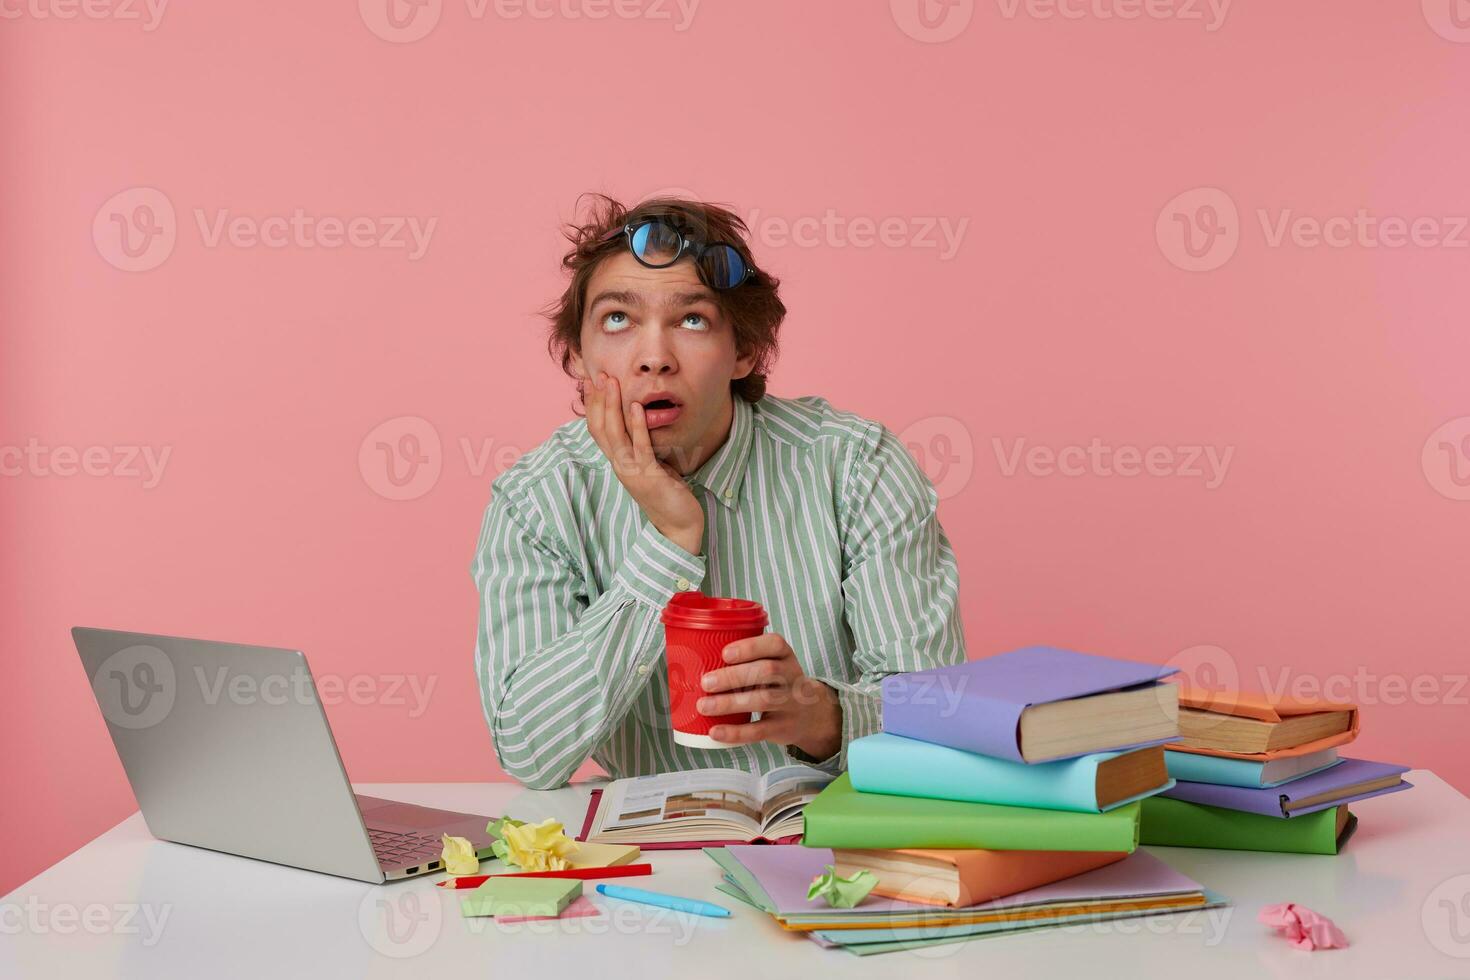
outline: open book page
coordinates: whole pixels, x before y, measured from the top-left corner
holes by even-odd
[[[755,837],[761,831],[761,779],[747,772],[728,769],[700,769],[615,780],[606,788],[600,810],[605,814],[600,832],[649,827],[670,821],[715,821],[736,825]]]
[[[795,830],[787,829],[775,834],[770,833],[796,814],[836,777],[820,770],[805,765],[794,765],[771,770],[760,778],[757,791],[762,802],[760,817],[761,832],[768,836],[783,836],[787,833],[800,831],[799,825]]]

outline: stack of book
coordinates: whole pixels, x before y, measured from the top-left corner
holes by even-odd
[[[1358,823],[1347,804],[1413,787],[1401,777],[1408,767],[1339,756],[1339,748],[1357,738],[1360,716],[1356,704],[1268,696],[1252,692],[1213,693],[1182,686],[1179,713],[1180,739],[1165,746],[1166,765],[1176,784],[1142,806],[1141,842],[1147,844],[1304,853],[1337,854]]]
[[[1162,682],[1174,669],[1045,647],[1032,647],[954,666],[887,677],[882,686],[884,732],[853,741],[848,748],[848,770],[805,807],[803,846],[830,849],[838,875],[868,870],[878,879],[874,895],[915,903],[959,908],[988,902],[1102,869],[1130,858],[1139,842],[1140,800],[1175,786],[1165,764],[1163,744],[1178,739],[1178,685]]]

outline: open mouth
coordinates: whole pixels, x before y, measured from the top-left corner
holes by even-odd
[[[644,416],[647,426],[651,430],[670,425],[677,421],[682,413],[682,405],[675,400],[665,397],[660,397],[644,402]]]

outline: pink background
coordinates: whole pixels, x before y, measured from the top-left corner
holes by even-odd
[[[1184,666],[1202,675],[1334,684],[1365,707],[1357,754],[1427,767],[1470,790],[1466,757],[1470,440],[1464,289],[1470,248],[1424,244],[1332,247],[1271,238],[1280,215],[1429,218],[1447,239],[1470,209],[1470,37],[1439,3],[1235,2],[1217,24],[1207,4],[1124,20],[1128,0],[1075,0],[1068,18],[1009,0],[957,5],[932,32],[920,27],[913,4],[701,2],[687,26],[669,2],[638,18],[511,17],[444,0],[395,37],[377,0],[323,4],[169,4],[155,29],[116,19],[37,17],[47,0],[0,29],[0,324],[0,447],[146,446],[171,453],[159,483],[5,459],[0,637],[10,695],[1,714],[0,891],[9,891],[135,808],[67,631],[79,623],[302,647],[318,673],[357,679],[385,696],[328,707],[349,771],[361,782],[499,779],[471,673],[477,601],[467,569],[491,478],[569,417],[570,386],[546,356],[537,309],[560,289],[558,227],[583,189],[633,198],[672,186],[758,214],[756,257],[783,279],[789,312],[773,392],[820,395],[906,434],[943,491],[942,517],[958,554],[971,656],[1042,642]],[[198,225],[230,214],[437,220],[422,257],[389,248],[212,244]],[[1008,460],[1017,440],[1057,452],[1096,439],[1110,447],[1234,447],[1222,482],[1176,473],[1187,453],[1130,478],[1090,464],[1077,476]],[[114,222],[148,201],[154,187],[174,208],[174,249],[146,271],[128,271]],[[401,501],[366,438],[384,420],[389,444],[411,428],[419,417],[426,467]],[[1203,204],[1221,205],[1215,249],[1191,261],[1178,229],[1210,226]],[[387,690],[403,674],[435,687],[421,714]],[[919,232],[940,219],[965,230],[953,255]],[[784,227],[829,214],[828,228],[793,244]],[[890,217],[885,243],[862,237]]]

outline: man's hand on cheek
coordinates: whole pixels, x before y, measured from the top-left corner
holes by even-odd
[[[730,643],[724,650],[725,667],[707,672],[702,683],[705,693],[696,706],[702,715],[717,715],[750,711],[762,713],[760,719],[744,725],[716,725],[710,733],[715,740],[732,744],[767,741],[796,746],[812,758],[825,759],[837,752],[841,745],[842,710],[835,691],[820,681],[806,676],[790,644],[779,634],[768,633]]]
[[[613,473],[651,522],[660,532],[692,554],[700,554],[703,540],[704,516],[700,503],[675,469],[655,456],[642,405],[632,402],[625,409],[618,380],[599,370],[585,392],[588,432],[612,465]]]

